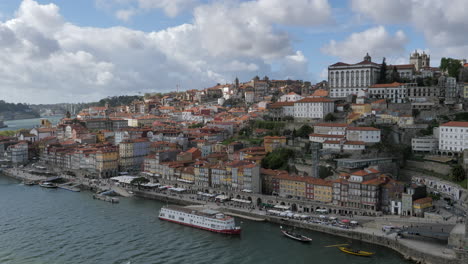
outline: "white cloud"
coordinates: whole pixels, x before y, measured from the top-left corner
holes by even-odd
[[[237,75],[242,81],[257,74],[268,75],[273,78],[296,78],[307,79],[308,73],[307,61],[302,52],[292,48],[291,39],[288,34],[275,28],[275,24],[279,21],[285,25],[301,24],[318,25],[321,20],[302,17],[306,15],[284,3],[285,8],[293,8],[295,14],[294,18],[267,10],[256,11],[247,8],[255,3],[261,5],[265,1],[235,2],[217,2],[196,7],[193,14],[193,23],[181,25],[154,32],[144,32],[123,27],[102,28],[92,27],[81,27],[68,22],[61,16],[59,8],[55,4],[42,5],[32,0],[24,0],[13,18],[0,23],[0,93],[6,101],[25,101],[33,103],[66,101],[71,102],[96,100],[109,95],[132,94],[139,92],[170,91],[179,83],[183,89],[208,87],[214,83],[232,81]],[[308,12],[320,13],[315,8],[323,8],[327,11],[328,5],[319,5],[324,1],[301,1]],[[130,18],[131,14],[122,13],[122,18]],[[324,17],[323,22],[327,22],[329,17]],[[119,0],[123,3],[132,0]]]
[[[331,40],[329,44],[325,45],[322,49],[322,52],[331,55],[336,56],[347,62],[357,62],[361,60],[367,52],[375,59],[389,56],[402,55],[405,51],[405,45],[407,44],[408,40],[403,31],[398,31],[393,35],[388,32],[383,26],[377,26],[364,31],[356,33],[352,33],[349,37],[342,41]]]
[[[423,33],[428,44],[436,56],[447,56],[464,57],[468,52],[468,46],[466,43],[466,28],[468,28],[468,17],[465,10],[468,4],[467,0],[454,0],[449,2],[437,0],[394,0],[390,1],[384,0],[352,0],[352,9],[370,18],[378,23],[408,23],[418,31]]]
[[[120,20],[127,22],[131,19],[131,17],[135,15],[138,12],[135,9],[131,8],[129,9],[124,9],[118,10],[116,11],[115,16]]]

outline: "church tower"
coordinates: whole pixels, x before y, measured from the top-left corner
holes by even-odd
[[[371,61],[371,57],[367,52],[365,58],[364,56],[364,61],[372,62]]]

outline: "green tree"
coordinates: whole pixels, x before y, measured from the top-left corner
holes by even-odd
[[[332,114],[334,113],[329,113],[324,117],[324,121],[335,121],[336,119],[336,117]]]
[[[401,82],[399,73],[398,72],[396,67],[395,65],[392,69],[392,71],[389,82],[391,83],[396,82]]]
[[[464,180],[466,175],[465,172],[464,168],[460,165],[456,165],[456,166],[452,168],[451,173],[452,180],[456,182],[460,182]]]
[[[308,125],[305,125],[301,126],[298,130],[297,129],[296,136],[306,138],[304,137],[308,137],[309,134],[313,133],[313,128]]]
[[[446,58],[444,57],[441,59],[440,68],[442,71],[446,71],[450,77],[454,77],[458,79],[460,71],[463,66],[461,64],[460,60],[455,59],[451,58]]]
[[[278,148],[269,153],[263,158],[261,163],[262,167],[262,168],[287,170],[289,169],[288,165],[288,161],[290,158],[294,158],[295,154],[293,150],[285,148]]]
[[[140,189],[140,185],[143,184],[147,183],[150,181],[147,178],[143,177],[137,177],[139,178],[135,178],[131,180],[130,184],[135,185],[137,185],[138,189]]]
[[[379,84],[387,83],[387,68],[386,61],[385,57],[384,57],[381,65],[379,78],[378,81]]]

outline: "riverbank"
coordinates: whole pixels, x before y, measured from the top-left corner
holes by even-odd
[[[266,215],[265,211],[258,210],[240,207],[225,206],[200,200],[196,200],[193,196],[188,196],[132,190],[136,196],[144,198],[157,200],[169,203],[184,205],[204,205],[215,208],[229,214],[239,217],[252,220],[257,219],[265,220],[272,223],[294,226],[306,229],[338,236],[348,239],[353,239],[386,247],[400,253],[407,259],[415,261],[416,263],[435,264],[454,264],[465,263],[468,259],[466,252],[449,249],[444,245],[418,240],[401,239],[394,234],[386,234],[376,227],[364,226],[353,229],[344,229],[332,226],[309,223],[308,222]],[[79,179],[73,178],[75,182],[79,182],[85,188],[93,190],[100,190],[109,189],[112,187],[109,181],[105,180],[98,182],[85,179]],[[38,181],[46,179],[46,177],[33,175],[21,171],[16,169],[8,169],[3,173],[7,176],[21,180],[34,180]]]

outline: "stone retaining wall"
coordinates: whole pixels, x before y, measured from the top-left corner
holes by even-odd
[[[433,172],[446,175],[450,173],[451,169],[452,168],[448,165],[435,162],[427,161],[422,162],[409,160],[407,162],[406,160],[407,167],[412,168],[410,167],[422,169],[429,171],[433,171]]]

